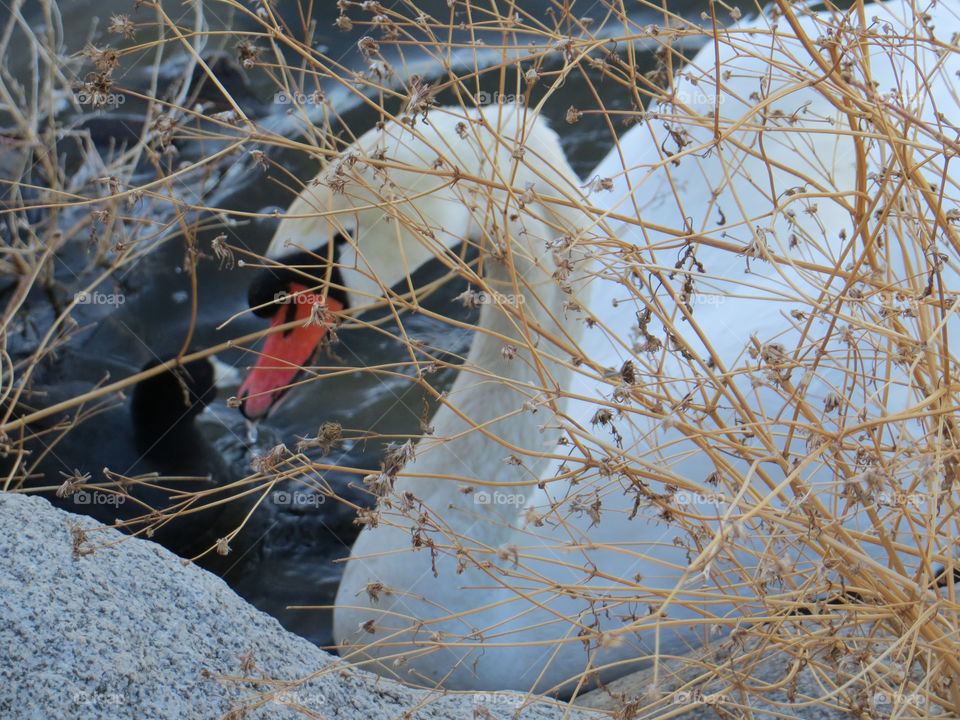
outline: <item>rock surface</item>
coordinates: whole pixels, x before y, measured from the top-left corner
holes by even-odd
[[[268,718],[321,717],[327,720],[409,718],[454,720],[490,717],[533,720],[597,717],[545,702],[525,704],[523,696],[506,693],[449,694],[416,690],[353,668],[283,628],[273,619],[244,602],[217,577],[179,559],[156,544],[126,536],[91,519],[58,510],[39,498],[0,492],[0,718],[43,719],[54,718],[220,718]],[[87,554],[84,548],[110,545]]]

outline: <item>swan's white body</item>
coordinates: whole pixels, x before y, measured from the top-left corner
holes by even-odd
[[[870,514],[842,493],[880,463],[885,488],[936,490],[941,476],[920,444],[928,425],[895,417],[937,391],[922,379],[953,374],[933,355],[957,346],[955,309],[931,309],[931,303],[958,289],[953,228],[944,227],[932,300],[885,289],[923,288],[934,269],[931,251],[897,237],[911,218],[945,212],[959,193],[944,177],[943,145],[921,132],[928,156],[917,172],[944,190],[940,206],[917,206],[914,191],[895,209],[869,202],[880,191],[866,187],[866,221],[872,230],[885,223],[884,245],[866,253],[851,219],[857,207],[858,159],[848,120],[831,100],[838,92],[818,71],[790,73],[786,53],[810,60],[784,20],[773,40],[766,20],[757,21],[764,33],[731,32],[701,52],[674,87],[699,126],[673,119],[666,104],[628,133],[589,179],[613,178],[612,190],[593,182],[585,200],[601,210],[592,214],[545,198],[583,203],[584,189],[567,166],[553,131],[514,108],[491,109],[467,122],[439,108],[412,128],[394,123],[365,135],[291,208],[290,216],[325,215],[283,221],[270,252],[279,257],[287,241],[317,248],[339,228],[355,240],[339,252],[352,306],[361,306],[464,239],[481,245],[483,283],[503,296],[523,295],[522,313],[484,304],[471,353],[410,462],[396,478],[384,478],[378,509],[354,545],[338,594],[334,633],[352,660],[377,659],[374,668],[407,680],[456,688],[542,690],[566,685],[589,667],[621,675],[632,661],[701,644],[745,615],[770,613],[757,588],[816,597],[829,589],[829,556],[869,593],[871,570],[858,574],[850,565],[885,564],[893,540],[915,568],[918,529],[869,543]],[[897,90],[911,113],[936,127],[936,113],[957,111],[955,52],[939,56],[928,42],[882,50],[883,22],[903,34],[907,5],[869,6],[882,20],[868,50],[877,96]],[[929,10],[937,38],[947,41],[960,23],[952,3]],[[869,464],[848,441],[872,433],[878,459]],[[871,141],[863,159],[868,173],[878,173],[882,142]],[[824,30],[816,17],[803,17],[799,26],[815,42]],[[900,364],[889,360],[909,344],[913,354]],[[946,546],[923,534],[934,557]],[[714,144],[714,111],[725,134]],[[812,513],[828,533],[811,534]],[[774,512],[783,525],[758,521]],[[451,184],[453,165],[463,179]]]

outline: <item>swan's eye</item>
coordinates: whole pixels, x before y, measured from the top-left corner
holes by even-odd
[[[291,284],[295,283],[299,285],[312,287],[322,285],[326,276],[326,262],[320,260],[321,254],[300,253],[285,257],[277,261],[283,265],[260,270],[251,283],[248,290],[248,299],[249,305],[258,317],[272,318],[276,313],[279,305],[290,304],[286,299],[290,292]]]
[[[325,245],[315,252],[295,252],[277,259],[277,265],[261,269],[254,277],[247,292],[247,299],[255,315],[264,318],[271,318],[275,316],[279,306],[291,304],[287,301],[291,286],[296,285],[301,288],[312,288],[338,301],[342,307],[347,307],[347,297],[343,287],[343,280],[336,264],[328,270],[328,245]],[[333,255],[335,263],[339,254],[338,249],[347,239],[338,232],[333,241]],[[330,285],[325,294],[320,291],[329,280]]]
[[[317,285],[321,283],[323,274],[322,268],[301,268],[302,272],[280,267],[261,270],[254,279],[248,289],[248,299],[249,305],[257,316],[265,318],[272,318],[276,313],[280,305],[290,304],[285,299],[289,296],[291,283],[295,280],[299,280],[299,284]],[[317,275],[321,276],[315,280],[310,279]]]

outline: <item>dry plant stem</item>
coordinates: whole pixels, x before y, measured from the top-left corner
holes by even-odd
[[[249,120],[244,112],[222,85],[218,77],[212,71],[200,55],[198,49],[193,46],[183,35],[176,24],[172,22],[159,3],[149,3],[163,20],[166,27],[170,28],[188,51],[194,62],[203,68],[207,79],[215,85],[222,95],[230,104],[235,113],[245,122],[249,129],[253,129],[253,123]],[[195,9],[197,21],[197,31],[202,21],[202,5],[196,4]],[[183,104],[183,96],[175,104],[179,106]],[[185,83],[182,93],[186,93],[188,88]],[[198,33],[198,38],[203,36]]]

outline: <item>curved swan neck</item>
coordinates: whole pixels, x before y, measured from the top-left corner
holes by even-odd
[[[566,389],[572,374],[566,353],[553,342],[557,338],[578,338],[584,327],[574,312],[570,289],[553,276],[558,268],[551,248],[569,245],[560,241],[565,236],[574,237],[587,224],[577,211],[542,198],[579,193],[577,178],[565,160],[556,135],[540,121],[524,128],[525,160],[519,164],[501,148],[487,152],[502,163],[497,170],[529,191],[525,202],[498,190],[476,199],[483,208],[473,213],[468,239],[481,247],[481,270],[484,287],[475,289],[481,313],[471,349],[454,383],[429,425],[444,429],[445,438],[426,438],[418,445],[418,463],[408,469],[417,476],[400,483],[400,487],[436,501],[465,502],[461,484],[448,481],[451,476],[513,486],[530,498],[534,482],[548,463],[543,454],[554,451],[557,397],[543,388]],[[475,221],[479,217],[494,218],[486,227]]]
[[[556,404],[541,388],[565,388],[570,378],[566,355],[552,339],[578,336],[583,327],[566,308],[570,293],[553,276],[557,269],[552,252],[564,235],[575,236],[588,222],[574,209],[581,196],[578,180],[566,160],[558,137],[542,119],[524,109],[492,107],[481,111],[435,108],[426,121],[411,125],[388,123],[363,135],[347,153],[329,164],[293,203],[274,236],[267,255],[280,258],[293,242],[324,255],[323,246],[337,235],[350,239],[338,247],[339,268],[351,308],[360,308],[409,283],[409,276],[419,267],[468,240],[479,247],[483,299],[478,328],[467,359],[430,424],[443,429],[444,437],[428,437],[419,444],[417,461],[400,485],[419,496],[460,495],[460,486],[449,477],[484,479],[504,484],[533,482],[546,465],[541,453],[553,450],[553,438],[539,427],[552,424]],[[495,461],[512,455],[523,461],[520,467]],[[547,198],[567,198],[566,206]]]

